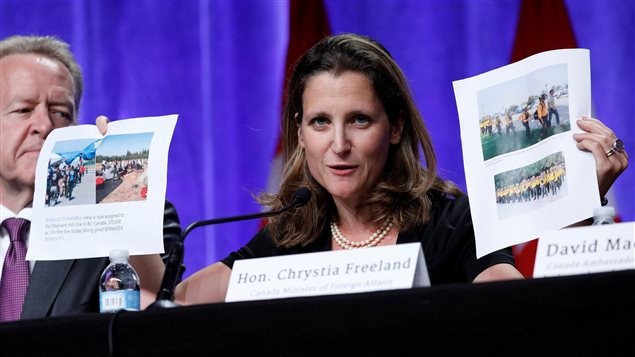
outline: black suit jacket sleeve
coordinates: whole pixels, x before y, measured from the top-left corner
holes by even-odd
[[[164,214],[163,227],[163,237],[165,253],[162,256],[164,263],[166,262],[170,251],[176,242],[177,243],[181,238],[181,227],[177,212],[173,204],[167,200],[165,202]]]
[[[162,257],[164,264],[166,264],[170,255],[172,249],[181,239],[181,234],[182,232],[180,223],[176,209],[172,203],[167,200],[165,202],[164,214],[163,229],[164,251]],[[182,264],[179,276],[178,277],[177,283],[182,280],[182,276],[185,270],[185,265]]]

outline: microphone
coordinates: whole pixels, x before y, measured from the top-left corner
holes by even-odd
[[[185,238],[193,229],[203,226],[238,221],[267,217],[277,215],[295,207],[300,207],[306,204],[311,199],[311,192],[308,188],[304,187],[294,192],[292,202],[288,205],[278,210],[274,211],[264,212],[239,216],[197,221],[189,225],[183,233],[182,236],[182,242]]]
[[[211,225],[273,216],[278,215],[293,208],[297,208],[305,205],[311,199],[311,192],[307,187],[302,187],[294,192],[292,198],[292,202],[284,207],[274,211],[263,212],[238,216],[196,221],[189,225],[183,232],[180,240],[171,248],[161,286],[156,298],[156,301],[150,305],[147,309],[174,307],[179,305],[173,302],[176,283],[181,272],[182,268],[184,246],[183,243],[187,235],[193,230],[199,227]]]

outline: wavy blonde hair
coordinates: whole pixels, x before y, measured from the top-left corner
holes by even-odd
[[[270,219],[268,226],[269,233],[276,244],[283,247],[304,246],[318,239],[331,217],[337,213],[331,196],[312,176],[306,162],[305,151],[298,144],[298,125],[303,118],[302,98],[306,82],[315,75],[326,72],[336,76],[347,71],[362,73],[367,77],[388,116],[391,125],[404,124],[400,143],[390,146],[387,162],[382,174],[365,204],[369,205],[373,221],[378,223],[391,216],[402,230],[408,230],[429,220],[432,202],[429,192],[434,190],[441,194],[456,196],[464,194],[452,183],[439,178],[436,173],[436,160],[431,139],[420,114],[414,103],[404,74],[385,48],[371,38],[354,34],[342,34],[326,37],[303,55],[296,64],[289,82],[283,114],[283,134],[284,165],[280,189],[277,194],[262,193],[258,199],[263,204],[276,210],[290,203],[294,192],[301,187],[308,187],[314,196],[305,206]],[[420,146],[424,155],[425,167],[421,163],[419,155]]]

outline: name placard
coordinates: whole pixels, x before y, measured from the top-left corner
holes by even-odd
[[[635,222],[570,228],[545,232],[539,237],[533,277],[546,277],[592,273],[631,269],[635,268]]]
[[[320,252],[241,260],[234,263],[226,297],[226,302],[272,299],[305,296],[328,295],[411,288],[430,285],[427,268],[420,243],[403,244],[362,249]]]

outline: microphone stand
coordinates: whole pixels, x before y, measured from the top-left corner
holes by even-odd
[[[166,267],[160,289],[154,302],[146,308],[147,310],[176,307],[180,305],[173,302],[174,296],[174,292],[178,278],[181,274],[184,248],[183,239],[183,235],[182,238],[173,245],[169,252],[168,259],[166,263]]]
[[[148,310],[162,308],[167,308],[180,306],[173,302],[175,288],[182,269],[184,246],[183,242],[188,234],[196,228],[216,224],[247,220],[268,217],[277,215],[295,207],[300,207],[306,204],[309,200],[311,196],[310,190],[306,188],[301,188],[294,193],[292,203],[278,210],[238,216],[196,221],[190,224],[181,234],[181,238],[170,250],[168,259],[166,263],[166,268],[159,292],[157,294],[156,301],[147,307]]]

